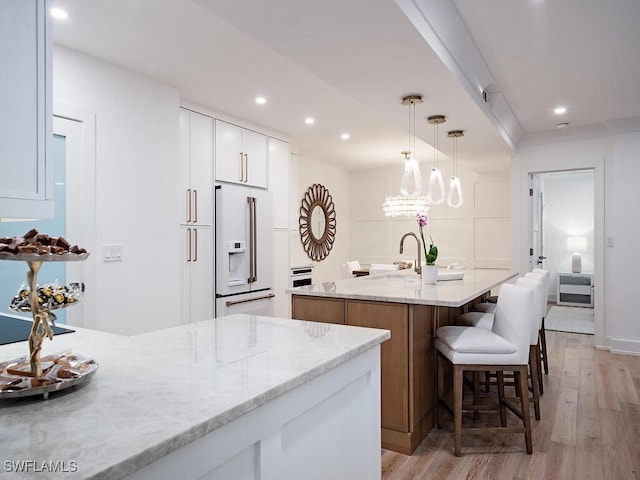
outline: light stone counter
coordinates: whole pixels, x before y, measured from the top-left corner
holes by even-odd
[[[100,367],[90,383],[82,387],[52,394],[45,402],[42,397],[0,401],[0,478],[122,478],[201,438],[224,428],[228,444],[232,443],[234,421],[246,417],[273,401],[295,392],[367,354],[379,352],[379,344],[389,338],[389,332],[385,330],[339,326],[318,330],[317,324],[281,319],[243,315],[235,315],[132,337],[126,337],[83,329],[44,341],[43,354],[66,350],[93,355]],[[0,347],[0,359],[9,359],[28,353],[27,341]],[[57,462],[67,473],[35,473],[34,468],[42,469],[43,462]],[[28,473],[15,472],[19,461],[35,461]],[[373,403],[373,418],[378,417],[379,399]],[[249,430],[261,430],[254,419]],[[185,471],[185,465],[178,465],[178,471]],[[374,451],[379,455],[379,439]],[[262,478],[275,478],[264,472]]]
[[[452,307],[459,307],[507,281],[516,277],[518,273],[503,269],[480,269],[464,270],[464,276],[462,280],[454,280],[438,281],[436,285],[429,285],[423,284],[420,277],[412,270],[408,269],[397,272],[339,280],[288,289],[287,293],[298,295],[316,296],[321,297],[366,300],[384,302]]]

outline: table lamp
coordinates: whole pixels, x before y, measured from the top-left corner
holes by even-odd
[[[587,237],[567,237],[567,251],[571,252],[573,253],[572,260],[572,273],[581,273],[581,252],[586,252],[587,248]]]

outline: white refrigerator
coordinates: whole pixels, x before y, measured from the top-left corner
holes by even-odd
[[[266,190],[225,183],[215,186],[216,207],[215,230],[216,273],[215,280],[216,290],[215,313],[216,317],[238,313],[246,313],[272,316],[274,295],[273,291],[272,224],[272,194]]]

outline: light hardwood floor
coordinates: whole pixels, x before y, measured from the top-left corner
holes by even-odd
[[[616,480],[640,479],[640,357],[618,355],[596,350],[591,345],[593,336],[587,335],[547,331],[550,375],[545,376],[544,394],[541,398],[541,421],[535,421],[532,416],[533,440],[533,455],[526,455],[523,434],[491,437],[485,436],[463,436],[462,458],[453,456],[453,430],[451,421],[446,421],[442,430],[434,428],[412,456],[408,456],[385,450],[382,451],[382,480],[437,479],[506,479],[512,480],[537,479],[585,480],[592,479]],[[473,421],[468,417],[464,418],[466,426]]]

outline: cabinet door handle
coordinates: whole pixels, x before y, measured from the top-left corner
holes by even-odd
[[[192,261],[191,240],[191,230],[189,227],[187,230],[187,262],[191,262]]]
[[[244,166],[245,175],[244,182],[247,183],[248,183],[248,154],[245,153],[244,156],[244,160],[245,168]]]
[[[186,218],[186,222],[191,222],[191,190],[189,187],[186,191],[186,201],[187,207]]]
[[[196,229],[194,229],[194,240],[195,238],[194,247],[195,253],[193,261],[195,261],[194,262],[198,260],[198,230]]]
[[[194,189],[193,191],[194,199],[193,203],[194,205],[194,223],[197,223],[198,221],[198,195],[197,190]]]
[[[241,169],[240,182],[244,182],[245,170],[244,160],[244,156],[242,152],[240,152],[240,163]]]

